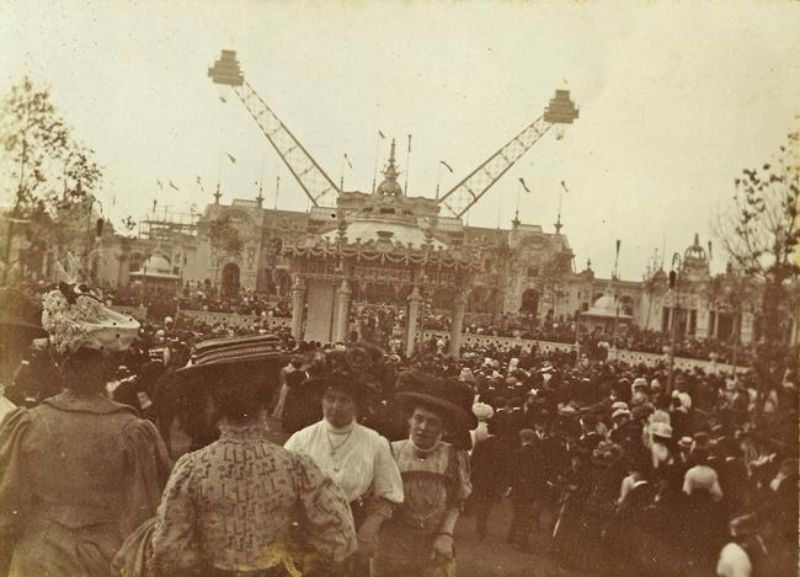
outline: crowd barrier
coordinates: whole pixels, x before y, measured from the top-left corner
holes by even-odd
[[[224,325],[236,328],[250,328],[255,324],[261,322],[261,316],[256,314],[246,315],[241,314],[199,310],[180,309],[177,313],[178,317],[183,318],[210,325]],[[147,320],[147,311],[143,308],[113,305],[113,309],[119,312],[133,317],[140,321]],[[270,329],[291,327],[291,318],[279,317],[270,317],[267,322]]]
[[[575,350],[575,344],[513,337],[506,337],[465,333],[462,337],[462,346],[471,347],[493,347],[503,350],[507,350],[514,347],[520,347],[524,350],[528,351],[535,346],[542,352],[569,352]],[[613,349],[609,350],[609,359],[618,360],[634,365],[642,364],[648,366],[669,362],[669,356],[661,354],[633,351],[621,349],[617,350]],[[733,373],[733,365],[707,360],[675,357],[674,366],[679,369],[688,371],[700,368],[707,374]],[[443,331],[424,331],[425,338],[448,338],[450,333]],[[748,368],[739,366],[736,371],[745,372]]]

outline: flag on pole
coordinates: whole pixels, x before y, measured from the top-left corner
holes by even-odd
[[[385,139],[386,138],[384,133],[380,130],[378,130],[378,134],[381,139]]]
[[[568,189],[567,188],[564,180],[562,180],[561,183],[561,185],[564,191],[568,193]]]
[[[448,169],[448,170],[451,174],[455,172],[454,171],[452,167],[446,162],[443,160],[441,160],[440,163]]]
[[[353,166],[347,154],[348,153],[344,153],[344,159],[351,170],[353,169]]]
[[[236,163],[236,159],[234,156],[227,152],[225,152],[225,154],[234,165]]]
[[[197,184],[202,186],[202,181],[200,176],[196,176],[196,180]]]
[[[520,177],[519,180],[523,188],[526,192],[526,193],[530,193],[531,192],[529,188],[527,186],[522,177]]]
[[[169,187],[173,188],[174,190],[179,191],[179,188],[174,184],[172,180],[170,180],[169,183]]]

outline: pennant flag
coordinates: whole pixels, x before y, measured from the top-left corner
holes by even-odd
[[[156,180],[157,184],[162,191],[163,191],[164,187],[163,183],[159,180]]]
[[[344,159],[351,170],[352,169],[353,169],[352,163],[351,162],[347,154],[348,153],[344,153]]]
[[[441,160],[440,163],[448,169],[448,170],[451,174],[455,172],[454,171],[452,167],[446,162],[443,160]]]
[[[174,189],[174,190],[179,191],[179,189],[170,179],[169,184],[169,186]]]
[[[561,183],[562,189],[563,187],[564,192],[569,192],[566,186],[565,181],[562,180]]]
[[[524,181],[525,180],[521,177],[520,176],[519,181],[523,188],[526,192],[526,193],[530,193],[531,192]]]
[[[385,139],[386,137],[384,133],[380,130],[378,130],[378,135],[379,135],[381,139]]]
[[[234,156],[227,152],[225,152],[225,154],[234,165],[236,163],[236,159]]]

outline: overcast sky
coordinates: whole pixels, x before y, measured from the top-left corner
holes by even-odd
[[[698,231],[705,246],[716,214],[732,199],[734,177],[744,168],[759,165],[774,155],[800,110],[800,2],[639,3],[503,2],[221,2],[132,1],[0,2],[0,93],[27,75],[52,89],[54,102],[82,141],[94,148],[106,172],[101,198],[106,212],[115,218],[143,215],[155,199],[175,210],[210,202],[220,165],[224,200],[255,197],[263,166],[267,205],[273,205],[275,176],[281,175],[280,208],[304,210],[309,203],[243,106],[234,98],[223,104],[206,74],[222,48],[236,49],[247,79],[338,184],[345,152],[354,166],[345,173],[345,189],[371,190],[377,130],[398,139],[400,168],[405,170],[406,134],[414,134],[408,186],[410,196],[434,196],[440,159],[453,166],[455,175],[442,171],[442,189],[446,191],[540,114],[556,88],[569,87],[581,116],[559,142],[550,133],[523,156],[470,213],[469,224],[510,226],[521,176],[532,191],[521,198],[521,220],[553,231],[562,179],[571,191],[563,197],[563,221],[580,270],[591,257],[595,271],[605,276],[612,270],[615,238],[622,241],[620,271],[622,278],[639,280],[653,250],[683,251]],[[159,190],[155,181],[172,182],[181,190]],[[715,269],[723,268],[722,248],[715,250]],[[221,155],[226,151],[237,159],[235,165]],[[195,181],[199,175],[205,184],[205,195]]]

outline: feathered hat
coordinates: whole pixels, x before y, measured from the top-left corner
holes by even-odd
[[[85,285],[69,285],[62,282],[57,290],[50,291],[43,296],[42,327],[47,331],[56,351],[61,354],[70,354],[81,348],[86,348],[108,352],[122,351],[128,348],[138,335],[140,325],[133,317],[123,315],[103,305],[99,297]]]

